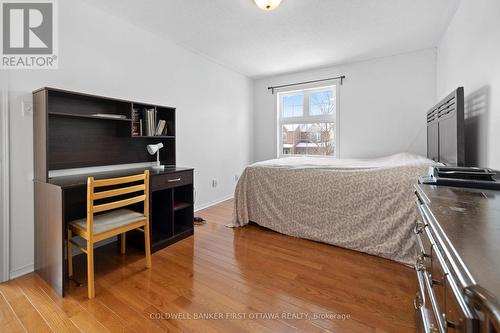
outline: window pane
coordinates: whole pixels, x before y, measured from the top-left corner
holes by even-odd
[[[303,116],[303,105],[304,97],[303,93],[299,93],[301,94],[293,95],[283,96],[282,102],[283,112],[283,117],[298,117]]]
[[[289,154],[293,154],[295,153],[294,149],[295,145],[299,142],[300,134],[299,124],[287,124],[287,125],[283,125],[283,139],[282,144],[283,150],[283,154],[287,155]]]
[[[283,147],[283,155],[320,155],[333,156],[335,153],[335,135],[334,131],[335,127],[333,122],[329,122],[327,123],[299,124],[291,124],[283,125],[282,147]]]
[[[311,116],[322,115],[330,115],[335,114],[335,91],[330,89],[329,90],[319,91],[311,93],[309,97],[309,113]]]

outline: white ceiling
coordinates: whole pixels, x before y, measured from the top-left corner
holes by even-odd
[[[283,0],[279,8],[268,13],[258,9],[251,0],[89,0],[95,5],[124,18],[148,30],[250,77],[259,77],[391,55],[428,48],[435,46],[455,11],[459,0]]]

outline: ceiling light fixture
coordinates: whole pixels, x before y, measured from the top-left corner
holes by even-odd
[[[261,9],[265,11],[270,11],[278,7],[280,4],[282,0],[254,0],[255,4]]]

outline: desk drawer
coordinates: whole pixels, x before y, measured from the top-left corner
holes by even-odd
[[[193,184],[193,178],[192,171],[181,171],[183,172],[167,173],[168,174],[153,175],[151,178],[151,184],[152,190],[164,189],[176,187],[186,185]]]

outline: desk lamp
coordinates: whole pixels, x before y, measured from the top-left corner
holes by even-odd
[[[156,160],[156,165],[152,166],[153,170],[162,171],[164,170],[164,165],[161,165],[160,163],[159,154],[159,150],[164,147],[163,143],[159,143],[157,144],[153,144],[147,145],[147,152],[148,150],[149,154],[154,155],[156,152],[157,162]]]

